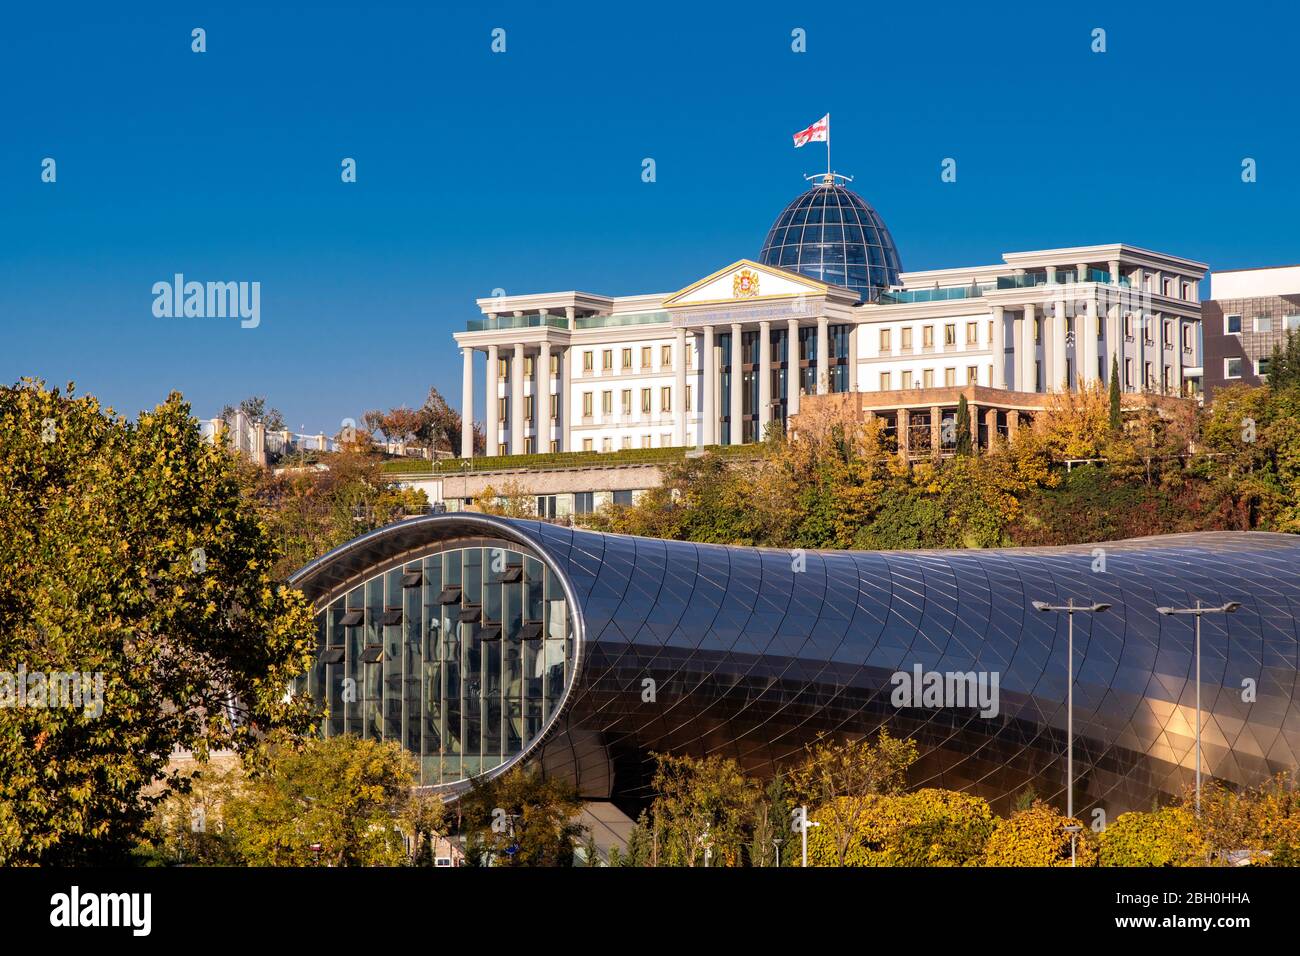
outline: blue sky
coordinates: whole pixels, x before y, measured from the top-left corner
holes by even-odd
[[[0,325],[0,379],[69,380],[130,415],[179,388],[202,418],[249,394],[265,394],[295,428],[330,431],[369,408],[419,403],[431,384],[459,404],[460,360],[450,336],[475,314],[476,296],[575,288],[614,295],[673,290],[759,249],[770,222],[825,161],[821,145],[792,149],[790,135],[830,111],[835,164],[886,219],[908,270],[993,262],[1004,251],[1116,241],[1157,248],[1227,268],[1299,262],[1294,224],[1300,220],[1293,42],[1300,16],[1282,3],[1199,9],[1195,4],[839,4],[312,4],[10,4],[0,36]],[[261,326],[243,330],[236,319],[156,319],[150,287],[179,271],[189,279],[261,282]],[[1242,158],[1258,161],[1258,183],[1241,183]],[[358,182],[340,182],[342,158],[357,159]],[[207,53],[191,53],[191,28],[207,30]],[[57,160],[57,183],[41,183],[42,158]],[[1107,53],[1090,52],[1093,28],[1107,30]],[[957,160],[957,183],[940,182],[940,163]],[[807,53],[791,52],[792,29],[807,31]],[[491,53],[491,30],[506,30],[506,53]],[[640,181],[644,157],[655,158],[657,182]]]

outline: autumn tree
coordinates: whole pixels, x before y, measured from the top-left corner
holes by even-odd
[[[460,798],[458,808],[467,842],[467,858],[497,866],[569,867],[574,866],[574,849],[587,830],[575,820],[582,806],[575,787],[559,778],[547,777],[535,768],[516,767],[501,775],[488,779],[475,777],[469,791]]]
[[[701,758],[655,754],[656,768],[652,781],[655,796],[650,813],[661,845],[660,852],[668,864],[692,867],[704,865],[707,853],[710,865],[742,866],[745,848],[750,838],[751,813],[759,798],[759,788],[756,782],[745,776],[734,760],[714,755]]]
[[[273,749],[267,768],[248,783],[244,791],[226,803],[223,813],[227,832],[242,861],[253,866],[393,866],[406,861],[406,848],[399,824],[415,781],[414,758],[395,741],[366,740],[351,734],[312,740],[300,747],[282,743]]]
[[[312,719],[305,701],[286,699],[284,688],[309,665],[315,632],[307,601],[276,578],[274,541],[245,500],[239,465],[230,452],[203,441],[189,407],[178,394],[130,422],[93,399],[26,381],[0,390],[0,632],[0,672],[82,674],[86,692],[79,706],[0,707],[0,863],[55,865],[116,859],[140,838],[154,804],[189,785],[180,772],[167,769],[173,751],[259,753],[263,734],[278,728],[303,733]]]
[[[1077,819],[1064,816],[1042,801],[1035,801],[1032,805],[998,821],[986,843],[983,866],[1046,867],[1092,866],[1097,862],[1097,841],[1095,835]],[[1072,865],[1072,832],[1073,827],[1073,860]]]
[[[919,758],[915,741],[895,739],[883,728],[874,742],[864,738],[839,742],[823,737],[806,746],[804,760],[790,770],[789,776],[791,793],[795,800],[815,810],[815,818],[822,826],[834,849],[834,859],[837,865],[844,866],[851,847],[862,840],[871,804],[870,797],[900,793],[903,788],[907,770]]]

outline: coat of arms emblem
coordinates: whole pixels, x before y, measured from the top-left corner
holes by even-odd
[[[751,270],[742,268],[733,278],[733,298],[745,298],[757,296],[759,291],[759,275]]]

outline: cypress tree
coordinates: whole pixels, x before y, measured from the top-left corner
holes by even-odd
[[[964,395],[959,398],[956,422],[956,454],[964,456],[972,455],[972,444],[971,421],[967,401]]]
[[[1121,429],[1122,425],[1119,380],[1118,360],[1117,355],[1112,357],[1112,362],[1109,385],[1109,424],[1112,431],[1117,432]]]

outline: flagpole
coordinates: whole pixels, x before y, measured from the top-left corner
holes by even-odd
[[[827,115],[827,136],[826,140],[827,162],[827,173],[828,179],[831,175],[830,140],[829,112]]]

